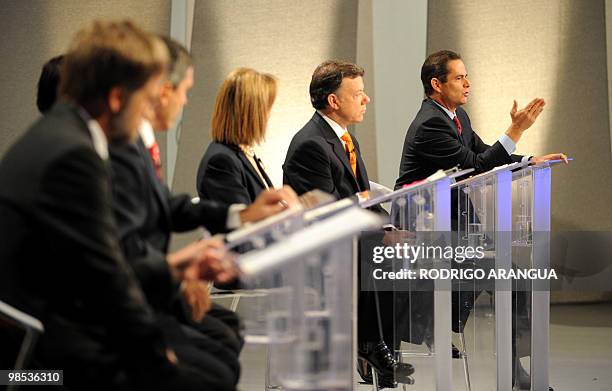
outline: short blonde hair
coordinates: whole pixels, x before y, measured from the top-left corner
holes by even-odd
[[[270,110],[275,100],[277,89],[277,82],[275,77],[266,73],[261,73],[249,68],[240,68],[231,72],[224,81],[217,95],[212,117],[211,132],[211,137],[214,141],[238,145],[242,144],[251,145],[255,143],[259,143],[264,140]]]

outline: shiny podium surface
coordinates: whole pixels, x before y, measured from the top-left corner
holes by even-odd
[[[380,307],[392,307],[390,311],[381,310],[382,316],[381,323],[392,322],[393,336],[385,336],[388,345],[392,345],[399,359],[413,364],[416,370],[414,377],[416,382],[415,387],[419,389],[424,385],[434,384],[438,390],[450,390],[452,386],[452,360],[450,354],[436,354],[440,352],[451,352],[451,281],[442,279],[424,280],[381,281],[374,276],[379,274],[376,264],[370,268],[362,262],[362,288],[373,290],[379,292]],[[409,185],[388,194],[361,201],[362,207],[390,204],[390,221],[393,228],[384,234],[382,245],[386,249],[402,249],[440,241],[450,245],[450,184],[454,176],[440,171],[423,181]],[[425,260],[412,258],[404,253],[396,254],[391,261],[379,264],[385,271],[393,273],[414,273],[423,269],[448,269],[450,264],[440,259],[429,259]]]
[[[556,160],[525,167],[521,170],[514,172],[512,178],[512,195],[513,199],[512,222],[512,262],[519,267],[537,270],[544,272],[550,270],[551,192],[551,181],[552,167],[559,165],[564,161]],[[526,282],[525,286],[515,286],[515,290],[527,292],[526,308],[527,320],[530,327],[530,333],[524,339],[524,343],[516,348],[529,353],[530,359],[525,361],[523,365],[526,369],[525,384],[535,391],[547,391],[549,386],[549,335],[550,313],[550,279],[535,279]]]
[[[513,163],[451,184],[452,178],[437,175],[379,198],[379,204],[390,201],[393,230],[385,235],[385,245],[407,244],[414,247],[440,243],[452,245],[454,258],[406,259],[393,267],[392,271],[429,269],[437,273],[432,281],[415,280],[391,285],[375,282],[378,291],[393,290],[393,344],[402,358],[415,366],[415,385],[403,389],[470,390],[490,389],[508,391],[514,389],[548,390],[549,281],[545,278],[520,276],[521,270],[544,270],[549,268],[550,248],[550,168],[560,162],[548,162],[543,164]],[[445,270],[452,278],[438,278]],[[369,201],[363,206],[372,206],[375,202]],[[449,233],[450,238],[444,237],[443,232]],[[467,255],[467,249],[475,250]]]
[[[454,266],[460,269],[481,270],[480,275],[454,281],[453,294],[458,298],[455,310],[453,329],[459,332],[461,341],[467,341],[461,346],[466,378],[466,388],[481,389],[512,390],[513,381],[512,348],[513,326],[516,322],[517,311],[513,311],[513,292],[511,279],[489,278],[491,272],[499,275],[512,269],[512,226],[511,222],[512,200],[512,171],[522,168],[525,164],[515,163],[497,168],[461,181],[452,186],[457,195],[456,206],[456,226],[452,228],[456,246],[481,249],[485,256],[468,259]]]
[[[316,221],[307,221],[301,214],[301,227],[284,234],[283,239],[256,250],[250,251],[237,259],[243,283],[247,289],[255,288],[261,295],[256,301],[248,304],[252,308],[247,312],[245,323],[251,328],[247,330],[247,341],[268,343],[267,388],[281,388],[285,390],[351,390],[354,382],[353,375],[356,352],[354,348],[355,254],[354,238],[362,231],[380,226],[380,219],[374,214],[353,206]],[[256,236],[267,234],[266,230],[259,230]],[[300,225],[295,220],[291,226],[295,228]]]

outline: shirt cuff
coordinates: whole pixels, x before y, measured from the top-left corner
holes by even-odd
[[[516,149],[516,145],[512,139],[508,136],[505,134],[503,135],[502,135],[498,141],[500,142],[508,154],[509,155],[513,154]]]
[[[525,163],[530,161],[530,159],[534,156],[523,156],[521,160],[521,163]]]
[[[226,224],[227,229],[232,230],[238,228],[242,225],[240,218],[240,212],[248,207],[244,204],[231,204],[228,210]]]

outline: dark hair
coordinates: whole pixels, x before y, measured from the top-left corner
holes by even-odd
[[[185,78],[188,69],[193,66],[193,61],[191,55],[185,47],[176,41],[166,36],[160,36],[160,37],[167,47],[169,55],[168,74],[168,81],[176,88]]]
[[[39,79],[37,86],[37,95],[36,104],[39,111],[43,114],[51,108],[57,99],[57,92],[60,79],[60,70],[64,55],[60,55],[52,58],[44,64]]]
[[[447,64],[449,61],[462,59],[461,58],[460,54],[454,52],[449,50],[442,50],[429,55],[425,61],[421,69],[421,79],[426,95],[430,96],[434,91],[431,85],[431,80],[436,78],[443,83],[447,81],[448,68]]]
[[[60,79],[60,93],[77,104],[84,107],[94,119],[105,110],[108,93],[113,87],[122,87],[129,94],[143,86],[154,75],[165,71],[168,59],[167,49],[160,39],[142,29],[130,21],[117,22],[109,21],[94,21],[78,32],[72,42],[63,62]]]
[[[355,78],[364,75],[364,69],[354,63],[338,60],[328,60],[319,65],[313,73],[309,89],[310,93],[311,102],[314,108],[319,110],[326,108],[328,104],[327,100],[328,96],[336,91],[340,86],[344,78]]]

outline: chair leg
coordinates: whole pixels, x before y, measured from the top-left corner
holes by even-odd
[[[471,384],[468,363],[468,358],[467,351],[464,334],[465,333],[461,332],[459,334],[461,346],[461,351],[464,367],[464,371],[466,386],[466,391],[471,391]]]

